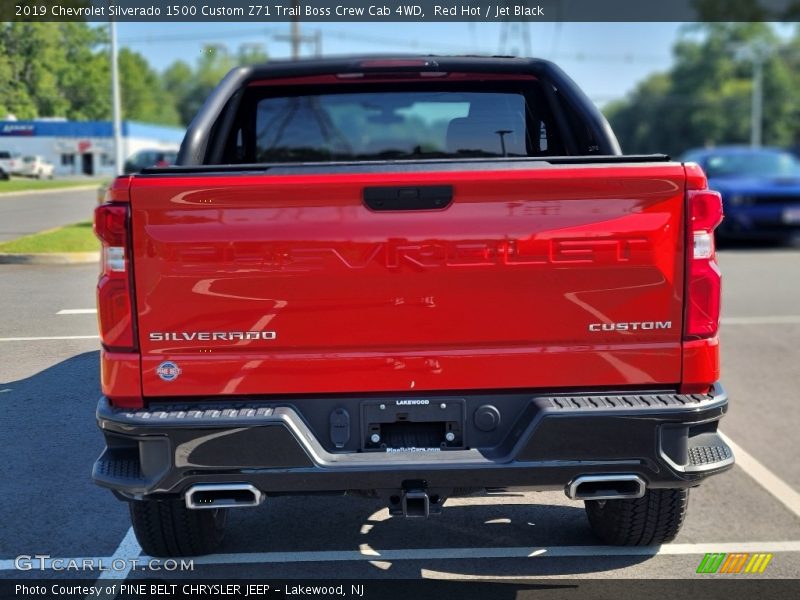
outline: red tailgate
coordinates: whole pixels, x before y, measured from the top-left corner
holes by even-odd
[[[148,396],[315,393],[676,384],[680,380],[684,242],[684,171],[677,163],[658,165],[534,167],[521,170],[386,174],[145,176],[134,178],[131,190],[134,268],[144,395]],[[443,210],[374,212],[363,204],[365,187],[453,185],[453,202]]]

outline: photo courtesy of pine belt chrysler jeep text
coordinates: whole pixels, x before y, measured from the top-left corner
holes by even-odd
[[[603,116],[567,76],[552,63],[535,59],[410,56],[308,60],[234,69],[220,83],[190,125],[175,163],[116,179],[94,217],[103,257],[97,292],[101,341],[102,394],[96,416],[107,447],[94,465],[93,480],[129,503],[135,535],[148,556],[195,555],[214,551],[222,537],[228,508],[253,507],[278,495],[347,494],[383,499],[392,515],[423,518],[441,511],[448,497],[509,489],[562,491],[585,504],[591,529],[604,544],[655,545],[674,539],[683,521],[690,488],[733,465],[733,454],[716,430],[729,405],[719,380],[720,277],[713,232],[722,220],[722,204],[699,167],[660,155],[625,157]]]

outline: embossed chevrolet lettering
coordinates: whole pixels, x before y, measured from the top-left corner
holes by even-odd
[[[608,331],[626,331],[649,330],[655,330],[672,329],[672,321],[644,321],[642,322],[593,323],[588,326],[589,331],[593,332]]]
[[[226,262],[247,261],[250,268],[267,271],[307,272],[325,269],[339,265],[356,271],[374,266],[395,269],[407,266],[424,269],[450,267],[532,266],[554,264],[566,265],[571,264],[646,264],[650,257],[651,244],[647,238],[620,238],[616,239],[552,239],[436,240],[417,242],[394,240],[363,245],[350,251],[337,247],[304,247],[291,243],[281,244],[261,243],[254,249],[252,243],[242,244],[235,242],[224,249]],[[193,246],[179,251],[182,267],[196,272],[202,272],[205,266],[214,267],[223,257],[217,255],[224,250],[216,246]]]
[[[277,335],[275,331],[230,331],[228,332],[153,332],[149,333],[149,338],[150,342],[167,341],[187,342],[194,341],[235,341],[272,340],[276,339]]]

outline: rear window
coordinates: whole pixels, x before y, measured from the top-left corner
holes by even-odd
[[[242,111],[250,115],[235,131],[226,162],[243,163],[324,162],[328,161],[492,157],[518,157],[562,154],[561,142],[552,135],[554,130],[543,96],[528,83],[527,91],[516,86],[500,91],[459,89],[351,91],[324,93],[297,93],[252,97],[243,104]]]

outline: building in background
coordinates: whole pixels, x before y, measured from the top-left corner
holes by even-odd
[[[25,156],[40,155],[55,166],[55,176],[83,175],[90,176],[114,176],[114,142],[111,121],[73,121],[45,119],[20,121],[12,120],[0,120],[0,149]],[[132,121],[122,121],[122,154],[125,160],[140,150],[177,150],[185,132],[183,128],[149,124]]]

